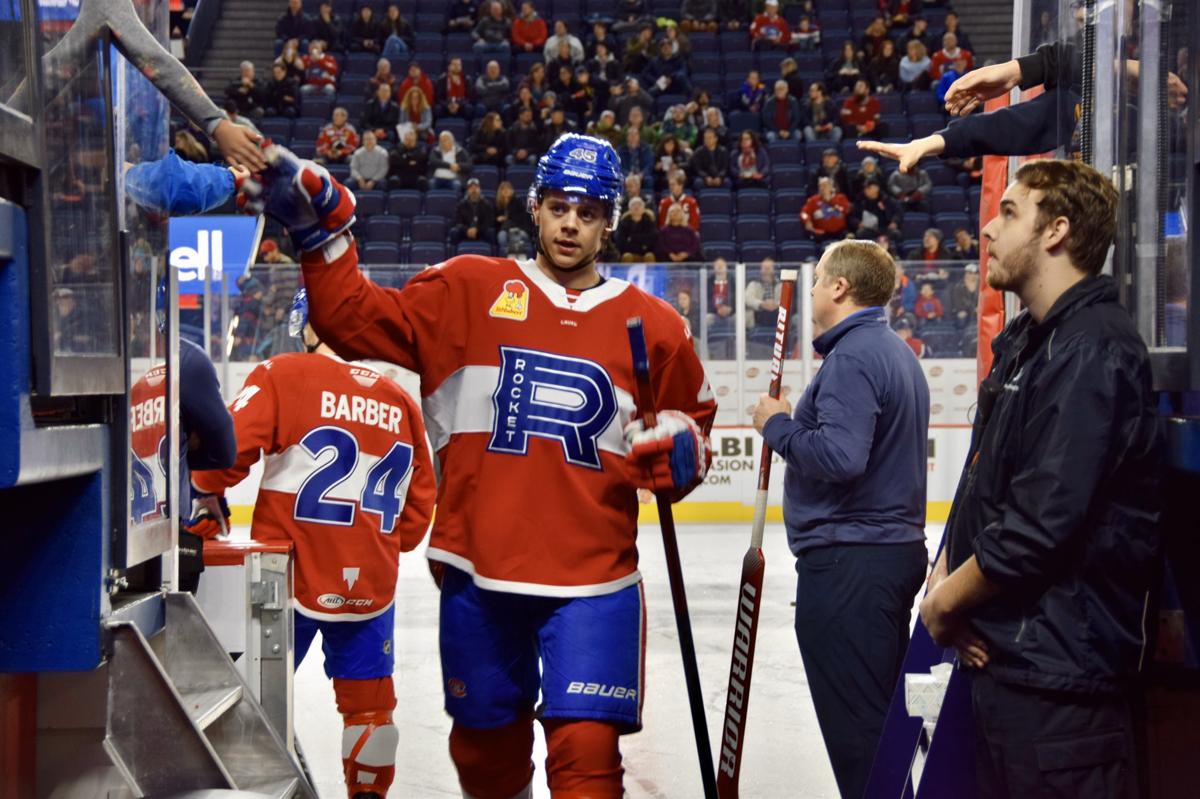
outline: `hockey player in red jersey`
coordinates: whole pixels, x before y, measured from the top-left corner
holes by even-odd
[[[555,799],[620,797],[623,792],[619,735],[639,730],[643,697],[644,609],[636,543],[639,486],[680,498],[701,481],[711,459],[707,435],[717,407],[684,323],[668,304],[621,280],[601,277],[595,261],[619,214],[622,177],[614,148],[595,138],[566,133],[541,158],[528,200],[540,245],[534,261],[460,255],[417,275],[402,290],[384,289],[362,276],[351,226],[354,196],[320,167],[280,151],[272,153],[267,210],[282,219],[299,245],[315,330],[344,358],[379,358],[419,372],[427,424],[441,467],[437,516],[427,554],[441,578],[440,642],[446,709],[454,720],[449,747],[465,797],[504,799],[531,796],[534,715],[546,729],[548,784]],[[660,423],[648,431],[634,418],[636,389],[625,324],[634,315],[644,320]]]
[[[295,663],[300,664],[318,629],[322,634],[326,673],[333,681],[338,708],[345,722],[341,750],[350,799],[384,799],[393,778],[398,737],[391,715],[396,703],[393,681],[394,598],[400,552],[414,549],[425,536],[432,514],[436,489],[423,421],[414,401],[401,388],[372,369],[340,360],[307,323],[307,299],[303,288],[298,292],[289,323],[293,335],[301,336],[307,352],[278,355],[256,367],[231,405],[238,445],[238,459],[232,469],[192,473],[196,489],[216,495],[241,481],[262,453],[266,462],[251,524],[255,540],[291,540],[295,555]]]

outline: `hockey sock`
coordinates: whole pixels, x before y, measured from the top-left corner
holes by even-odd
[[[605,722],[586,720],[550,719],[542,721],[546,736],[548,753],[546,762],[547,776],[553,799],[620,799],[623,795],[623,770],[619,748],[619,734],[616,726]]]
[[[531,782],[534,768],[531,759],[533,743],[532,714],[526,714],[514,722],[497,728],[487,729],[469,728],[454,722],[450,737],[450,753],[457,769],[464,796],[474,799],[512,799],[526,795]]]
[[[396,703],[392,677],[365,680],[333,679],[338,709],[343,716],[342,756],[346,783],[351,799],[359,792],[373,792],[384,798],[394,778],[396,755],[399,737],[397,728],[392,724],[392,711]]]

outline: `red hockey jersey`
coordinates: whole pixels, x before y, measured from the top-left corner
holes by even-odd
[[[130,507],[131,523],[135,525],[158,519],[167,514],[166,457],[166,390],[167,368],[164,363],[150,369],[131,387],[130,396],[131,488]],[[190,507],[180,509],[180,515],[186,517],[190,511]]]
[[[360,274],[355,244],[346,237],[302,259],[312,322],[325,341],[346,358],[381,358],[419,373],[425,418],[441,469],[437,515],[427,556],[471,573],[477,585],[487,589],[546,596],[587,596],[611,593],[638,581],[636,540],[638,503],[626,464],[623,428],[635,412],[633,372],[625,322],[634,315],[643,318],[658,409],[678,409],[692,415],[707,433],[717,406],[682,319],[669,305],[616,278],[573,296],[531,262],[463,255],[413,277],[402,291],[379,287]]]
[[[295,548],[295,594],[298,613],[323,620],[362,620],[385,612],[394,599],[399,552],[414,549],[425,535],[432,514],[436,489],[423,423],[415,402],[396,384],[371,369],[318,354],[289,353],[272,358],[255,368],[231,405],[238,445],[238,459],[233,469],[193,473],[193,482],[202,491],[218,493],[242,480],[262,453],[266,459],[252,522],[252,536],[258,540],[291,540]]]

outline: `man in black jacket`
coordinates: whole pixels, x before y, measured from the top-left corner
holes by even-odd
[[[479,180],[471,177],[467,182],[466,195],[456,209],[456,223],[451,230],[451,243],[456,246],[463,240],[480,241],[492,244],[495,238],[495,218],[493,205],[483,198]]]
[[[946,544],[930,578],[931,589],[921,604],[921,616],[936,643],[955,646],[972,676],[978,796],[983,797],[1083,796],[1134,797],[1138,795],[1130,701],[1133,682],[1144,655],[1147,603],[1157,556],[1159,432],[1147,351],[1126,311],[1119,304],[1116,282],[1100,273],[1115,232],[1116,191],[1110,182],[1088,165],[1066,161],[1033,161],[1020,168],[1001,201],[1001,212],[982,230],[990,252],[987,281],[993,288],[1015,292],[1026,307],[993,343],[996,362],[981,388],[971,448],[946,528]]]

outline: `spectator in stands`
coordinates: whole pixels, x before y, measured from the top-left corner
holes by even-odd
[[[697,200],[685,191],[686,175],[681,169],[672,172],[667,184],[669,192],[659,201],[658,210],[658,224],[660,228],[667,226],[671,209],[677,206],[681,209],[683,216],[683,223],[698,233],[700,228],[700,210]]]
[[[459,203],[456,210],[455,225],[450,229],[450,243],[456,247],[462,241],[480,241],[494,244],[495,236],[495,219],[494,206],[483,197],[479,179],[471,178],[467,180],[465,196]]]
[[[924,232],[921,247],[911,250],[907,255],[907,260],[922,262],[925,266],[917,267],[913,276],[917,283],[928,281],[942,281],[948,277],[948,272],[939,267],[930,266],[940,261],[949,260],[949,255],[943,247],[943,235],[939,228],[930,227]]]
[[[960,328],[972,327],[976,322],[979,286],[979,268],[977,263],[968,263],[963,271],[961,280],[949,289],[949,317]]]
[[[478,129],[472,138],[470,147],[474,164],[488,164],[498,167],[504,167],[506,156],[506,133],[500,115],[495,112],[489,112],[484,116]]]
[[[428,189],[428,151],[423,141],[419,139],[415,128],[409,128],[400,136],[400,145],[389,155],[389,189],[414,189],[422,191]]]
[[[374,19],[374,11],[370,5],[364,5],[359,8],[356,16],[352,23],[348,39],[349,47],[351,51],[378,53],[382,51],[384,36],[384,31],[378,20]]]
[[[931,84],[931,80],[929,72],[931,61],[927,54],[925,47],[920,41],[912,40],[907,43],[906,57],[900,61],[899,68],[900,84],[905,91],[920,91],[928,89]]]
[[[301,95],[318,94],[333,96],[336,92],[336,85],[339,68],[336,60],[332,56],[325,52],[325,45],[323,41],[315,40],[310,43],[308,55],[302,59],[304,71],[304,80],[301,89]]]
[[[644,182],[652,177],[654,156],[650,146],[642,142],[639,127],[628,127],[625,132],[625,142],[618,150],[618,155],[623,173],[627,175],[633,173],[639,174]]]
[[[944,22],[944,33],[953,33],[955,34],[958,45],[968,51],[974,51],[971,41],[968,35],[960,29],[958,15],[955,11],[951,10],[946,15]]]
[[[564,60],[557,58],[546,67],[550,82],[550,88],[555,94],[557,98],[563,98],[572,92],[575,87],[575,76],[573,66],[568,58]],[[561,49],[570,49],[564,44]]]
[[[723,115],[719,107],[713,104],[710,96],[707,90],[699,89],[687,107],[691,120],[696,125],[698,141],[705,127],[712,127],[718,130],[720,140],[725,143],[726,130]]]
[[[399,89],[399,81],[392,69],[391,61],[386,57],[380,57],[377,62],[376,71],[367,81],[367,96],[376,96],[378,87],[382,84],[387,84],[391,90],[393,97],[402,97],[403,95],[398,93]]]
[[[731,171],[735,186],[739,190],[743,188],[763,188],[767,186],[770,163],[766,150],[760,144],[757,136],[752,130],[745,130],[740,133],[738,149],[731,159]]]
[[[624,194],[626,201],[626,205],[628,208],[628,201],[634,197],[639,197],[648,209],[655,207],[653,195],[645,186],[640,174],[635,172],[625,176],[625,190]]]
[[[801,221],[814,240],[819,244],[843,238],[847,230],[851,208],[849,200],[846,195],[838,191],[833,181],[828,178],[821,178],[818,183],[818,192],[808,198],[799,215]]]
[[[776,271],[776,264],[773,258],[763,258],[759,268],[759,274],[755,279],[748,281],[745,292],[746,320],[747,327],[752,330],[773,331],[777,323],[777,314],[782,292],[782,283],[778,278]]]
[[[983,159],[979,156],[968,156],[964,157],[943,157],[943,163],[955,174],[957,183],[964,188],[981,182],[983,170]]]
[[[669,207],[666,219],[666,224],[660,227],[655,253],[659,261],[679,263],[698,259],[700,247],[699,233],[687,224],[686,216],[682,205],[676,204]]]
[[[176,152],[183,160],[195,163],[209,163],[210,159],[207,151],[197,138],[187,130],[179,130],[174,134],[173,145]]]
[[[846,93],[852,89],[856,81],[864,75],[864,67],[858,56],[853,42],[848,40],[843,43],[841,52],[838,57],[832,60],[826,72],[826,77],[830,91],[834,93]]]
[[[881,45],[878,51],[868,64],[867,69],[867,77],[876,93],[884,93],[898,91],[901,86],[899,72],[901,59],[896,50],[894,41],[887,39]]]
[[[865,184],[870,182],[882,183],[887,179],[879,167],[877,159],[873,156],[866,156],[851,179],[849,192],[845,192],[853,201],[862,197]]]
[[[649,3],[645,0],[617,0],[615,20],[613,27],[615,33],[622,34],[643,28],[647,24],[652,23],[652,18],[649,13]]]
[[[809,86],[808,100],[804,107],[804,132],[805,140],[810,142],[821,140],[840,141],[842,133],[838,118],[835,114],[833,104],[826,94],[824,85],[820,82],[815,82]]]
[[[642,72],[648,65],[655,52],[653,40],[654,27],[648,22],[640,28],[636,36],[626,44],[622,58],[622,65],[627,74],[637,74]]]
[[[706,317],[709,346],[709,357],[719,359],[733,359],[734,349],[735,287],[725,259],[718,257],[713,262],[709,273],[707,290],[708,306]]]
[[[935,293],[935,286],[931,281],[920,284],[919,294],[914,307],[913,314],[918,318],[918,329],[930,323],[938,321],[944,316],[944,310],[941,302]]]
[[[913,351],[918,359],[927,357],[927,350],[923,341],[915,336],[911,322],[905,318],[900,318],[892,324],[893,328],[900,337]]]
[[[511,22],[505,17],[502,4],[497,0],[492,0],[485,6],[486,11],[476,24],[472,32],[474,51],[477,55],[507,57],[511,51],[510,37],[511,33]]]
[[[239,77],[229,83],[225,90],[225,96],[236,104],[240,115],[250,117],[254,119],[261,119],[264,114],[264,107],[267,102],[267,94],[262,82],[256,77],[254,64],[247,60],[241,62],[239,69]]]
[[[841,114],[844,136],[852,138],[877,138],[886,135],[886,131],[880,129],[881,106],[878,100],[870,93],[870,84],[866,78],[861,78],[855,82],[851,96],[842,102]]]
[[[399,119],[396,129],[398,138],[402,139],[409,130],[413,131],[421,142],[427,144],[432,143],[433,117],[431,109],[424,93],[419,87],[413,86],[408,89],[401,102],[399,110]]]
[[[691,88],[685,56],[673,53],[670,40],[664,39],[659,41],[657,57],[651,59],[641,74],[643,84],[648,87],[649,94],[654,97],[668,94],[679,95],[690,94]]]
[[[882,15],[877,15],[867,27],[859,43],[859,49],[864,60],[869,61],[881,51],[883,42],[891,40],[888,33],[888,27]]]
[[[296,80],[298,85],[304,81],[306,76],[306,69],[303,56],[300,55],[299,40],[290,38],[284,45],[281,53],[274,63],[283,65],[287,71],[288,76]]]
[[[670,44],[672,56],[684,59],[685,66],[691,55],[691,46],[690,39],[673,20],[669,19],[662,23],[660,42],[664,41]]]
[[[359,148],[359,137],[355,127],[348,122],[348,112],[343,106],[333,109],[331,122],[322,128],[316,141],[316,162],[327,164],[335,164],[344,163]]]
[[[613,109],[616,114],[618,125],[624,126],[629,124],[632,109],[637,108],[641,110],[643,117],[652,113],[654,104],[653,100],[642,88],[637,78],[631,76],[626,79],[623,92]]]
[[[290,76],[287,67],[277,60],[272,67],[272,79],[267,83],[265,91],[266,113],[271,116],[294,118],[299,115],[299,85],[296,79]]]
[[[544,127],[541,150],[545,152],[561,136],[566,133],[576,132],[576,126],[566,117],[565,108],[561,105],[557,105],[552,109],[549,123]]]
[[[654,187],[656,191],[662,191],[668,187],[669,177],[677,173],[683,175],[690,156],[680,145],[673,135],[667,134],[660,138],[655,148],[654,173]]]
[[[959,227],[954,230],[954,237],[955,241],[949,252],[951,259],[969,261],[979,259],[979,249],[978,244],[967,229],[963,227]]]
[[[756,50],[787,50],[791,42],[791,32],[789,24],[779,13],[779,0],[765,0],[763,11],[755,17],[750,29],[751,49]]]
[[[602,102],[607,103],[610,87],[620,84],[624,77],[624,72],[620,61],[616,58],[612,49],[607,42],[598,42],[593,56],[587,63],[587,67],[600,94]]]
[[[395,142],[398,134],[396,129],[400,121],[400,108],[392,98],[392,88],[387,82],[380,82],[373,97],[364,108],[359,127],[363,132],[365,145],[365,132],[372,131],[377,142]]]
[[[570,33],[565,21],[560,19],[554,22],[554,34],[547,38],[542,50],[544,60],[548,62],[554,58],[559,51],[558,46],[560,41],[566,41],[570,49],[570,56],[573,63],[583,62],[585,55],[584,48],[579,38]]]
[[[680,11],[681,27],[688,32],[700,31],[716,33],[719,29],[717,0],[682,0]]]
[[[540,102],[545,93],[549,88],[545,66],[542,62],[537,62],[531,66],[529,72],[521,82],[521,86],[527,86],[536,102]]]
[[[585,58],[590,59],[595,57],[597,47],[603,43],[610,53],[618,52],[622,49],[619,37],[609,30],[609,26],[604,18],[593,18],[592,31],[584,40],[585,50]]]
[[[766,97],[766,88],[760,77],[760,72],[756,69],[751,69],[747,74],[746,78],[739,88],[736,99],[740,110],[756,114],[760,113],[762,104]]]
[[[569,112],[574,114],[582,124],[586,124],[595,118],[600,109],[599,104],[598,90],[593,84],[590,74],[586,66],[580,65],[576,70],[576,80],[574,89],[564,100]]]
[[[957,61],[962,60],[965,65],[964,73],[973,69],[973,56],[971,52],[959,46],[957,36],[951,32],[946,32],[942,38],[942,49],[932,55],[929,71],[930,76],[933,81],[939,80],[946,69],[954,65]]]
[[[861,198],[853,205],[848,226],[857,238],[873,240],[882,234],[898,238],[901,234],[899,223],[901,217],[899,205],[892,199],[882,192],[881,184],[877,181],[869,181],[864,186]]]
[[[260,133],[257,127],[249,117],[242,116],[239,112],[235,101],[231,99],[227,99],[224,104],[223,107],[229,122],[246,127],[256,133]]]
[[[698,129],[687,112],[687,108],[682,104],[675,104],[668,110],[661,127],[662,135],[673,135],[689,158],[696,145]]]
[[[434,189],[461,189],[463,180],[470,174],[472,163],[469,154],[458,145],[452,132],[444,130],[438,135],[438,144],[429,157],[430,186]]]
[[[934,95],[939,105],[944,106],[946,95],[952,85],[963,75],[967,73],[967,61],[961,57],[952,64],[945,67],[934,85]]]
[[[613,111],[606,109],[600,113],[597,121],[589,124],[586,129],[587,134],[608,141],[615,149],[619,147],[621,140],[621,133],[615,124],[615,115]]]
[[[414,48],[414,36],[411,26],[403,19],[399,5],[392,3],[388,5],[382,24],[384,40],[384,44],[382,52],[383,56],[397,63],[403,63],[408,61]]]
[[[540,152],[541,138],[541,131],[534,122],[533,111],[529,106],[520,106],[516,123],[509,127],[507,134],[507,152],[506,161],[507,165],[522,164],[534,164]]]
[[[386,188],[389,169],[389,160],[388,153],[378,145],[374,131],[368,129],[364,131],[362,138],[363,145],[355,151],[350,160],[350,179],[347,185],[352,189],[374,190]]]
[[[658,229],[653,219],[646,211],[646,206],[642,198],[635,196],[627,201],[628,211],[622,216],[614,233],[614,241],[621,256],[620,260],[626,263],[641,262],[654,263],[658,236]]]
[[[792,40],[795,50],[803,52],[812,52],[819,49],[821,40],[821,30],[809,15],[803,15],[799,19],[795,29],[792,33]]]
[[[317,17],[312,22],[310,28],[311,38],[326,42],[328,50],[340,52],[344,50],[344,31],[341,21],[333,14],[332,3],[327,0],[319,4]]]
[[[277,22],[275,28],[276,43],[277,47],[287,40],[295,39],[299,42],[309,38],[309,21],[302,9],[302,0],[288,0],[287,9]]]
[[[446,10],[445,23],[445,29],[446,33],[461,32],[469,32],[475,27],[477,5],[476,0],[451,0]]]
[[[775,80],[772,96],[763,103],[761,114],[761,125],[768,142],[782,139],[796,141],[801,137],[802,113],[799,101],[789,94],[789,86],[784,79]]]
[[[1043,10],[1040,15],[1036,29],[1032,38],[1036,43],[1035,47],[1039,47],[1043,44],[1052,44],[1059,38],[1058,25],[1054,13],[1049,10]],[[965,44],[963,46],[969,46]]]
[[[407,95],[408,90],[413,87],[419,88],[431,108],[435,102],[435,96],[433,84],[417,62],[413,61],[409,64],[407,75],[400,85],[396,96],[403,98]]]
[[[887,188],[890,195],[899,202],[905,211],[911,211],[928,212],[927,198],[932,189],[932,180],[926,171],[919,166],[911,174],[902,172],[898,170],[888,178]]]
[[[728,186],[730,173],[729,152],[721,143],[716,130],[706,127],[703,136],[702,146],[695,151],[688,167],[694,177],[693,187],[696,192],[704,188],[720,188]]]
[[[532,249],[533,224],[528,212],[526,198],[516,194],[512,184],[503,180],[498,186],[493,208],[500,256],[517,254],[528,257],[531,253]]]
[[[912,41],[918,41],[924,46],[927,52],[933,45],[934,40],[929,27],[928,20],[923,17],[916,17],[908,31],[904,35],[902,41],[903,45],[907,48],[907,44]]]
[[[508,78],[502,74],[498,61],[492,60],[487,63],[484,74],[477,78],[475,84],[475,95],[479,103],[488,111],[498,111],[502,108],[510,93],[510,84]]]
[[[548,37],[548,31],[546,23],[538,14],[533,3],[527,0],[521,3],[521,9],[519,17],[512,24],[512,44],[518,52],[537,52],[542,50]]]
[[[662,134],[661,125],[652,121],[647,122],[645,114],[640,106],[636,106],[630,109],[625,129],[635,128],[639,130],[643,142],[654,147]]]
[[[515,100],[506,106],[503,114],[505,121],[509,127],[515,124],[522,109],[528,109],[531,113],[531,118],[536,121],[539,110],[528,84],[522,82],[517,89],[517,96]]]
[[[451,57],[448,62],[446,71],[439,76],[435,84],[435,94],[437,101],[435,116],[440,119],[447,117],[470,119],[473,115],[474,110],[472,86],[464,73],[462,59],[458,57]]]

